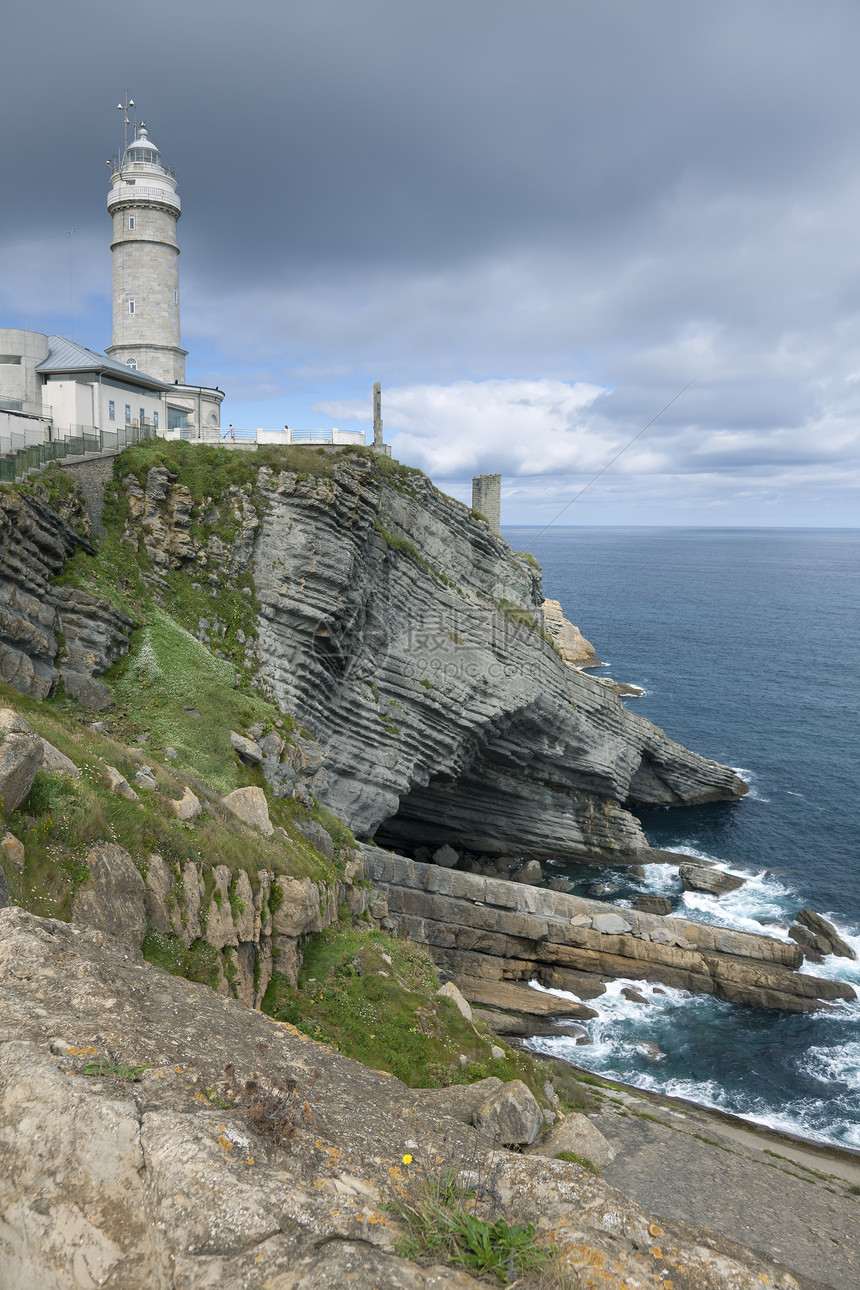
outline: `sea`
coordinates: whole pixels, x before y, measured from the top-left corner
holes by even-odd
[[[545,595],[560,600],[566,615],[592,643],[604,665],[593,673],[643,687],[644,695],[623,701],[686,746],[736,769],[750,783],[750,794],[737,803],[641,811],[640,818],[650,845],[710,860],[747,880],[743,888],[719,898],[683,891],[674,866],[650,865],[641,880],[585,866],[553,866],[552,873],[572,880],[578,893],[629,906],[642,891],[668,895],[677,915],[787,940],[788,925],[806,905],[828,917],[857,954],[857,961],[831,957],[801,970],[852,982],[860,997],[860,640],[860,530],[703,528],[553,528],[545,532],[521,527],[502,530],[515,550],[530,551],[542,564]],[[802,1136],[860,1150],[860,999],[810,1014],[789,1015],[741,1007],[665,987],[620,980],[589,1005],[598,1011],[583,1044],[563,1035],[530,1041],[533,1047],[626,1083],[674,1095]],[[633,984],[651,1006],[629,1002],[620,991]]]

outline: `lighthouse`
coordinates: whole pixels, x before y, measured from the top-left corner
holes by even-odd
[[[107,205],[113,220],[113,317],[112,344],[106,353],[131,368],[137,368],[170,384],[185,384],[185,352],[180,345],[177,223],[182,209],[174,171],[165,165],[156,144],[149,138],[144,123],[135,128],[133,140],[113,162]]]
[[[128,368],[138,370],[173,387],[167,399],[167,430],[176,430],[188,438],[218,437],[220,406],[224,396],[220,389],[186,384],[185,360],[188,352],[181,347],[177,226],[182,209],[174,170],[166,164],[143,122],[128,121],[132,100],[118,106],[124,110],[126,131],[131,127],[131,139],[126,134],[122,151],[111,160],[111,183],[106,205],[113,222],[111,249],[113,256],[113,310],[112,343],[104,352]]]

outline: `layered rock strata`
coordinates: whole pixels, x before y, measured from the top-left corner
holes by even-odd
[[[364,874],[385,894],[391,923],[400,931],[431,948],[438,964],[452,975],[466,998],[477,1003],[491,1002],[480,982],[537,980],[547,987],[579,992],[580,973],[606,979],[624,977],[652,981],[754,1007],[791,1012],[814,1010],[833,1000],[855,998],[851,985],[797,972],[804,959],[799,946],[769,937],[611,905],[552,891],[423,864],[366,845],[362,849]]]
[[[44,489],[36,489],[0,489],[0,678],[23,693],[42,700],[52,693],[62,675],[67,691],[95,708],[110,700],[105,688],[93,680],[127,649],[133,621],[103,600],[74,588],[56,585],[55,579],[77,548],[92,549],[85,534],[84,507],[77,496],[52,506]]]
[[[646,847],[635,807],[731,800],[747,790],[732,770],[687,751],[652,724],[623,709],[618,697],[587,676],[565,665],[543,625],[541,581],[532,563],[516,554],[465,506],[439,493],[423,475],[352,453],[330,462],[330,477],[260,468],[254,485],[236,486],[195,509],[188,489],[161,467],[151,470],[143,488],[132,476],[125,480],[131,512],[126,535],[163,571],[185,568],[202,582],[253,576],[258,612],[256,640],[246,642],[245,664],[256,669],[256,682],[315,735],[325,754],[311,781],[311,791],[358,833],[435,846],[448,842],[484,853],[611,859]],[[228,550],[215,530],[226,515],[238,535]],[[201,621],[200,632],[215,645],[218,631]],[[280,789],[279,770],[271,767],[273,783]]]
[[[560,1272],[584,1290],[610,1290],[671,1284],[679,1290],[761,1290],[762,1283],[787,1290],[798,1283],[774,1262],[703,1230],[656,1219],[578,1164],[495,1149],[491,1140],[437,1094],[428,1099],[273,1020],[146,964],[138,953],[105,934],[8,909],[0,912],[0,1284],[22,1290],[72,1286],[120,1287],[124,1290],[213,1286],[228,1290],[478,1290],[481,1285],[461,1269],[421,1266],[398,1257],[393,1248],[401,1232],[386,1204],[409,1185],[409,1171],[470,1168],[492,1182],[494,1211],[535,1225],[541,1240],[558,1247]],[[257,1108],[277,1107],[276,1130],[267,1133]],[[224,1092],[227,1066],[233,1073],[233,1098]],[[118,1072],[136,1068],[137,1082]]]

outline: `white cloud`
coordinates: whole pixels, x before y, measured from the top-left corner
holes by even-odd
[[[585,382],[567,383],[552,379],[510,380],[461,381],[445,386],[428,384],[386,389],[383,412],[386,434],[396,455],[417,465],[433,476],[451,477],[492,471],[512,475],[535,475],[597,469],[605,462],[606,440],[587,425],[582,415],[605,391],[599,386]],[[366,405],[350,399],[317,403],[318,411],[337,420],[366,420]]]

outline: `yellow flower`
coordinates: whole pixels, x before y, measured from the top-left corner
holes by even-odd
[[[402,1164],[408,1165],[412,1163],[413,1158],[411,1154],[405,1154],[402,1158]]]

